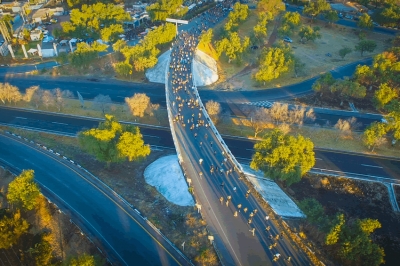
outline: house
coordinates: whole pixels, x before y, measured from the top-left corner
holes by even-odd
[[[42,57],[53,57],[57,55],[57,54],[54,48],[53,42],[42,42],[41,49]]]
[[[30,38],[32,41],[36,41],[40,40],[43,35],[42,31],[40,30],[34,30],[30,32]]]

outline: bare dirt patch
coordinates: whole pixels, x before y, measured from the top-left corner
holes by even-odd
[[[342,178],[312,175],[307,175],[300,182],[285,189],[295,200],[299,201],[308,198],[315,198],[324,206],[326,214],[333,215],[338,212],[344,213],[346,217],[353,219],[357,218],[362,219],[367,218],[378,219],[383,228],[378,229],[374,235],[374,240],[385,249],[385,255],[386,265],[397,265],[398,254],[400,251],[400,216],[392,211],[386,187],[379,183],[366,182]],[[315,237],[313,240],[317,238],[313,232],[308,232],[308,237]]]

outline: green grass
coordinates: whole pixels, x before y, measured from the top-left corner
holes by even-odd
[[[32,48],[35,49],[37,49],[37,44],[39,44],[42,42],[38,41],[30,41],[32,42],[28,42],[28,44],[25,44],[25,48],[28,55],[28,58],[40,58],[37,54],[33,56],[27,52]],[[25,58],[25,56],[22,49],[21,45],[14,45],[13,47],[14,53],[16,57]]]

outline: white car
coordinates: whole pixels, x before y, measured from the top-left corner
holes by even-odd
[[[292,39],[286,36],[286,37],[283,38],[284,43],[285,42],[292,43],[293,42]]]

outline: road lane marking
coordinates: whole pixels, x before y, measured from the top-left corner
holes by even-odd
[[[8,138],[17,142],[34,150],[63,165],[79,176],[83,179],[90,184],[102,194],[109,199],[116,205],[138,225],[165,251],[170,255],[172,259],[176,261],[180,265],[182,265],[175,256],[173,256],[169,250],[154,236],[134,217],[122,206],[121,202],[117,201],[113,198],[112,198],[106,193],[107,189],[115,195],[115,191],[113,190],[104,183],[90,172],[86,172],[99,182],[105,187],[102,188],[94,183],[94,182],[77,171],[68,164],[52,156],[44,151],[31,146],[23,142],[5,135],[2,135],[3,137]],[[173,245],[169,243],[169,239],[162,237],[167,243],[170,247],[178,253],[183,260],[187,261],[187,258],[177,250],[177,252]],[[126,264],[125,260],[123,260],[121,256],[109,243],[104,237],[103,235],[99,234],[116,254]],[[71,206],[56,194],[53,194],[59,198],[63,201],[69,206]],[[96,232],[98,232],[96,228],[94,228],[92,224],[88,223]],[[79,212],[75,212],[78,214],[87,221]],[[122,202],[126,204],[123,200]]]
[[[317,160],[322,160],[324,159],[318,158],[314,158]]]
[[[361,164],[362,166],[371,167],[378,168],[382,169],[384,167],[371,165],[365,164]]]
[[[65,123],[54,122],[51,123],[56,124],[65,125],[69,125]]]
[[[17,119],[26,119],[28,118],[20,117],[14,117]]]

